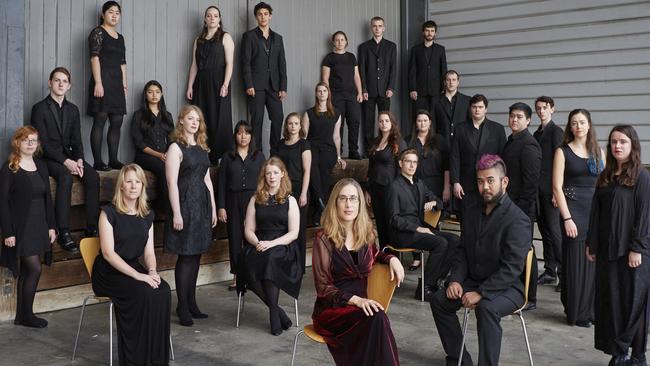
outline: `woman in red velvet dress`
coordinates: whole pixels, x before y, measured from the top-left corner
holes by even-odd
[[[323,229],[317,232],[314,242],[312,263],[317,297],[312,317],[316,331],[325,338],[336,365],[399,365],[397,349],[388,318],[379,302],[367,298],[367,278],[375,262],[390,264],[391,277],[397,277],[398,287],[404,277],[404,270],[398,258],[379,251],[375,243],[376,236],[365,205],[361,204],[364,196],[360,186],[354,179],[342,179],[334,186],[323,215]]]

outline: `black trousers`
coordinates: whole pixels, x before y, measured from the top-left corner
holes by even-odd
[[[418,95],[417,99],[413,104],[415,109],[413,115],[414,118],[418,110],[426,110],[433,116],[435,115],[434,108],[435,102],[439,99],[440,95],[432,96],[426,96]],[[435,131],[435,125],[432,125],[432,127]]]
[[[378,238],[380,246],[383,249],[390,240],[390,229],[391,231],[386,204],[386,193],[388,190],[388,186],[384,186],[372,183],[369,183],[369,191],[371,198],[371,205],[377,229]]]
[[[341,128],[340,133],[342,138],[343,134],[343,130],[344,122],[348,127],[348,154],[358,153],[359,151],[358,143],[361,118],[361,105],[355,100],[346,100],[342,97],[332,96],[332,103],[341,116]]]
[[[145,170],[151,171],[156,178],[156,184],[158,189],[156,197],[157,201],[163,203],[165,203],[160,206],[166,210],[169,200],[168,193],[168,189],[165,172],[165,163],[160,159],[144,153],[137,153],[134,159],[134,163],[138,164]],[[163,211],[167,213],[167,210]]]
[[[303,275],[305,273],[306,263],[306,235],[307,213],[309,205],[310,199],[309,194],[307,194],[307,204],[303,207],[299,207],[300,221],[299,232],[297,241],[299,248],[299,256],[300,254],[299,262],[301,266]],[[301,196],[302,182],[300,181],[292,181],[292,194],[296,200],[299,206],[300,194]]]
[[[369,149],[373,142],[375,137],[376,124],[375,113],[375,107],[378,112],[390,110],[390,98],[376,96],[378,97],[369,97],[368,100],[362,103],[363,127],[362,125],[365,145],[365,150]]]
[[[45,159],[50,174],[56,182],[55,211],[56,222],[59,232],[64,232],[69,231],[69,218],[71,202],[72,184],[73,182],[72,175],[69,171],[63,164],[49,159]],[[99,211],[99,176],[92,166],[84,161],[84,173],[81,179],[84,187],[84,204],[86,219],[86,228],[90,230],[97,230]]]
[[[451,264],[450,257],[454,252],[460,241],[460,237],[452,233],[443,232],[438,230],[432,230],[433,235],[424,233],[414,232],[399,232],[396,234],[397,240],[396,246],[400,247],[409,248],[422,249],[428,251],[429,255],[424,269],[425,275],[425,285],[434,286],[439,278],[446,276],[450,269]]]
[[[310,185],[313,195],[315,201],[322,199],[323,203],[326,203],[328,199],[331,180],[331,172],[337,161],[337,153],[335,148],[329,145],[316,143],[311,142],[311,151],[312,157],[310,173]]]
[[[262,149],[263,122],[265,106],[271,123],[270,140],[270,149],[274,152],[281,137],[281,132],[283,121],[283,107],[277,91],[272,90],[255,90],[255,96],[247,96],[248,108],[250,115],[250,119],[253,131],[255,147]]]
[[[510,314],[523,304],[523,295],[515,288],[509,288],[490,300],[484,298],[479,301],[475,309],[475,313],[477,324],[479,351],[479,366],[494,366],[499,365],[502,331],[500,323],[501,318]],[[430,305],[434,320],[446,354],[446,365],[451,366],[457,365],[462,341],[462,329],[456,312],[463,306],[460,299],[454,300],[448,299],[445,291],[437,291],[431,300]],[[468,366],[473,365],[471,357],[465,348],[463,355],[463,365]],[[474,291],[479,286],[464,286],[464,293]]]
[[[227,229],[229,249],[230,271],[233,274],[237,274],[239,257],[244,244],[244,222],[246,214],[246,210],[249,202],[255,191],[242,191],[236,192],[228,191],[226,197],[225,207],[227,215]]]
[[[543,245],[545,270],[554,274],[558,271],[562,258],[562,238],[561,234],[559,209],[553,206],[552,201],[552,195],[539,194],[539,213],[537,217],[537,222],[539,230],[542,236]]]

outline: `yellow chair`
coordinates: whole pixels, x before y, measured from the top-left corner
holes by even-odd
[[[526,306],[528,301],[528,293],[530,282],[532,268],[533,252],[532,246],[527,255],[525,263],[525,273],[524,304],[519,309],[513,312],[513,315],[518,315],[521,321],[522,328],[526,344],[530,366],[533,366],[533,361],[527,331],[523,314],[523,310]],[[469,315],[469,309],[465,308],[464,312],[463,327],[463,334],[460,353],[458,360],[458,366],[461,366],[465,342]]]
[[[376,301],[381,304],[385,312],[388,312],[389,306],[395,290],[396,284],[396,279],[390,280],[390,268],[387,264],[375,263],[368,278],[367,291],[368,298]],[[303,334],[313,341],[319,343],[324,344],[325,342],[324,338],[315,331],[313,324],[309,324],[297,333],[294,339],[293,349],[291,362],[291,366],[293,366],[297,347],[298,337]]]
[[[109,297],[99,297],[93,294],[86,297],[83,302],[75,340],[72,357],[73,362],[75,359],[79,336],[84,317],[85,310],[88,300],[94,299],[99,303],[108,301],[109,303],[109,356],[109,362],[110,366],[113,365],[113,312],[113,304]],[[89,277],[92,277],[92,271],[95,259],[100,253],[100,241],[98,237],[83,238],[80,243],[80,252]],[[174,354],[172,340],[170,334],[170,352],[171,360],[174,361]]]
[[[431,211],[425,211],[424,217],[424,221],[432,227],[437,228],[441,217],[442,211],[442,210],[437,209],[439,210]]]

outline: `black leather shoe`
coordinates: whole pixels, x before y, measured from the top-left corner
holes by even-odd
[[[109,165],[105,164],[102,162],[98,163],[93,164],[93,168],[97,171],[109,171],[112,169]]]
[[[124,165],[124,164],[118,161],[111,161],[113,162],[109,162],[110,169],[111,168],[116,170],[120,170]]]
[[[608,366],[625,366],[629,365],[629,360],[630,362],[629,356],[625,354],[626,355],[615,355],[613,356],[608,364]]]
[[[545,271],[542,275],[540,275],[537,281],[538,284],[542,285],[547,284],[551,284],[556,282],[556,275],[555,277],[552,273],[548,272]]]
[[[84,237],[89,238],[95,237],[99,237],[99,234],[97,229],[86,229],[84,232]]]
[[[576,326],[585,328],[589,328],[593,325],[592,324],[590,321],[586,320],[579,320],[575,322],[575,324]]]
[[[536,302],[528,302],[524,308],[523,307],[523,311],[535,310],[536,308]]]
[[[58,241],[60,246],[66,251],[74,253],[74,252],[78,252],[78,250],[79,250],[77,245],[72,238],[71,234],[68,232],[64,232],[59,234]]]
[[[630,359],[629,361],[629,365],[632,366],[647,366],[646,358],[645,355],[639,356],[638,357],[633,355]]]

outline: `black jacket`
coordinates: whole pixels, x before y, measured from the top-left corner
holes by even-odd
[[[503,291],[512,287],[517,288],[523,295],[524,287],[521,277],[527,253],[532,244],[532,233],[530,220],[510,199],[505,193],[489,216],[484,215],[484,204],[478,200],[463,216],[461,224],[463,228],[461,242],[453,256],[450,282],[459,282],[465,287],[477,287],[480,294],[487,299],[492,299]],[[516,303],[519,299],[510,299]]]
[[[285,53],[282,36],[271,30],[269,36],[270,44],[270,48],[267,52],[262,31],[257,27],[243,34],[241,42],[241,71],[245,89],[254,88],[257,90],[264,90],[269,84],[272,91],[287,91],[287,77]]]
[[[536,216],[536,205],[538,190],[541,160],[542,158],[540,146],[527,129],[526,129],[515,135],[510,135],[504,148],[502,158],[506,164],[509,181],[507,189],[508,194],[518,207],[527,215],[532,219]]]
[[[142,117],[145,112],[144,107],[133,113],[131,127],[131,137],[136,149],[136,154],[140,154],[144,153],[144,149],[148,147],[156,151],[165,153],[168,147],[169,141],[168,136],[174,129],[172,113],[166,112],[166,120],[161,114],[159,117],[160,126],[156,126],[165,132],[167,137],[163,146],[163,141],[157,142],[160,146],[156,146],[157,140],[153,128],[147,128],[142,120]],[[159,150],[161,146],[165,150]]]
[[[363,92],[368,94],[370,98],[381,97],[385,97],[388,89],[395,91],[396,87],[397,71],[397,51],[396,46],[393,42],[382,38],[378,46],[373,38],[361,44],[358,48],[358,64]]]
[[[398,243],[398,232],[403,232],[414,233],[418,227],[427,225],[424,222],[424,203],[436,200],[436,208],[442,207],[442,201],[431,192],[426,186],[423,181],[414,177],[413,180],[418,192],[417,196],[413,195],[412,185],[401,173],[392,183],[388,191],[387,206],[389,220],[391,227],[391,241]]]
[[[439,99],[434,105],[434,109],[435,127],[436,133],[445,137],[450,144],[451,138],[453,134],[455,126],[471,118],[470,111],[470,97],[457,91],[454,97],[455,105],[452,112],[451,108],[448,107],[450,103],[443,93]]]
[[[429,51],[425,46],[423,42],[412,47],[410,55],[408,73],[408,85],[409,91],[417,91],[419,96],[438,96],[442,93],[443,87],[443,76],[447,71],[446,53],[444,46],[435,43],[431,46],[433,49]]]
[[[562,144],[563,138],[563,130],[552,121],[550,121],[543,130],[540,126],[534,133],[533,135],[541,147],[541,152],[542,156],[541,163],[539,185],[539,192],[544,195],[552,195],[552,168],[555,151]]]
[[[43,151],[43,158],[52,160],[62,163],[67,159],[76,160],[84,158],[83,146],[82,142],[80,124],[80,115],[77,106],[65,99],[62,105],[62,119],[60,118],[59,113],[58,103],[48,95],[45,99],[33,106],[31,117],[31,124],[39,131],[39,138]]]
[[[231,192],[254,191],[257,189],[257,181],[260,171],[265,160],[264,154],[258,150],[248,154],[243,161],[239,154],[233,151],[223,155],[218,171],[217,194],[216,198],[217,202],[217,208],[221,209],[226,207],[226,195]]]
[[[452,148],[450,158],[450,172],[451,184],[460,183],[465,191],[477,191],[476,174],[475,167],[476,163],[481,156],[485,154],[496,154],[501,156],[506,142],[506,136],[504,127],[500,124],[486,118],[481,127],[482,131],[480,135],[478,146],[473,143],[471,136],[475,129],[472,121],[470,120],[461,123],[455,127],[454,137],[452,140]]]

